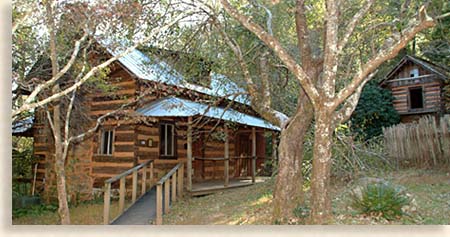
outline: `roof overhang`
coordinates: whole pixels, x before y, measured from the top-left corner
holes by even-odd
[[[175,97],[167,97],[152,102],[135,111],[139,114],[150,117],[179,117],[202,116],[228,121],[245,125],[273,130],[280,131],[280,128],[260,118],[236,111],[230,108],[222,108],[188,100]]]

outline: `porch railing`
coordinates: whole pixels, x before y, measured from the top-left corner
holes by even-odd
[[[182,197],[183,193],[184,175],[184,163],[179,163],[173,168],[164,176],[156,183],[157,187],[156,192],[156,225],[162,225],[163,207],[163,198],[164,200],[164,214],[168,213],[170,209],[170,202],[174,203],[177,199],[177,197]],[[163,193],[163,185],[164,187],[164,196]]]
[[[119,189],[119,213],[114,219],[121,215],[125,210],[126,184],[126,180],[127,176],[132,175],[132,194],[131,205],[135,203],[137,199],[138,179],[138,172],[141,171],[142,172],[141,177],[142,177],[141,186],[141,193],[139,197],[143,196],[146,192],[147,188],[147,182],[150,181],[150,189],[152,186],[151,182],[154,175],[154,169],[153,160],[148,160],[143,163],[136,166],[128,170],[105,181],[104,192],[104,210],[103,217],[105,226],[106,225],[110,224],[110,215],[111,193],[111,189],[112,183],[119,181],[120,182]],[[151,169],[150,170],[150,176],[147,180],[147,168]]]
[[[259,158],[265,158],[267,157],[249,156],[235,156],[231,157],[210,157],[206,158],[202,157],[193,157],[193,160],[204,160],[219,161],[223,161],[225,162],[224,167],[224,185],[226,188],[229,184],[229,161],[233,159],[251,159],[251,171],[252,183],[255,183],[256,179],[256,160]]]

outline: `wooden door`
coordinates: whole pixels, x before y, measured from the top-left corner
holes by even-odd
[[[200,181],[204,179],[204,160],[195,159],[193,163],[194,177],[194,181]],[[193,149],[192,153],[193,157],[199,157],[203,158],[204,156],[203,140],[203,134],[200,134],[198,138],[193,142]]]
[[[242,156],[247,157],[252,155],[252,143],[250,133],[242,133],[244,134],[239,134],[237,135],[236,144],[236,156]],[[250,176],[251,174],[251,160],[249,159],[239,159],[239,157],[236,161],[235,166],[235,177],[246,176]]]

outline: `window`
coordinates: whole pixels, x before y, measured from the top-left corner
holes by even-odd
[[[100,154],[107,155],[112,155],[113,146],[114,134],[113,130],[103,130],[101,133],[101,139]]]
[[[410,109],[422,109],[424,104],[423,99],[423,91],[422,87],[418,87],[420,88],[411,88],[409,89],[409,93]]]
[[[416,68],[415,68],[411,70],[410,73],[410,77],[418,77],[419,75],[419,70]]]
[[[160,125],[160,154],[161,156],[170,157],[174,157],[175,155],[175,137],[174,132],[175,132],[173,124],[163,123],[161,124]]]

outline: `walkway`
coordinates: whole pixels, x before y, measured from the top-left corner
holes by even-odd
[[[155,186],[139,199],[120,216],[110,224],[115,225],[149,225],[156,217],[156,186]],[[223,181],[215,180],[206,181],[199,183],[193,184],[193,192],[190,194],[193,196],[203,195],[227,189],[247,186],[252,184],[251,180],[245,179],[232,179],[229,183],[229,187],[225,188],[223,185]],[[268,178],[262,177],[256,177],[256,183],[263,182]],[[162,205],[164,214],[164,185],[162,192],[163,198],[163,203]]]
[[[156,215],[156,186],[147,192],[147,193],[134,203],[134,205],[130,207],[120,216],[112,222],[112,225],[149,225],[155,219]],[[163,212],[164,210],[164,197],[163,199]],[[164,186],[163,188],[163,197],[164,195]]]

